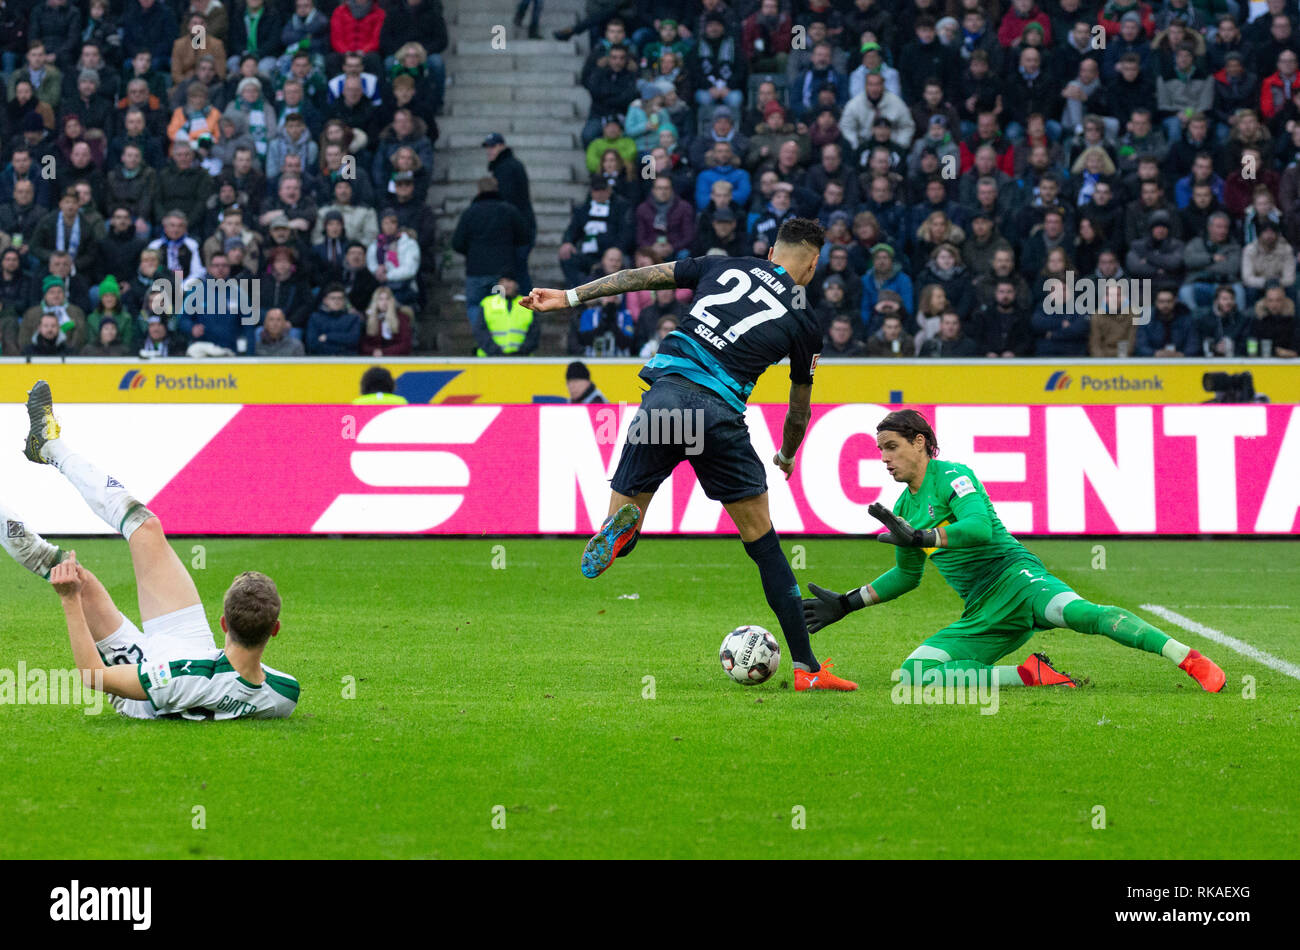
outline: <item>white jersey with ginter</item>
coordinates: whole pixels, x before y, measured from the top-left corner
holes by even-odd
[[[300,687],[296,678],[262,665],[265,681],[255,686],[239,674],[222,651],[213,649],[191,658],[163,659],[137,664],[137,674],[149,700],[119,700],[114,704],[121,714],[137,718],[182,718],[192,720],[210,720],[287,718],[292,713],[298,701]]]

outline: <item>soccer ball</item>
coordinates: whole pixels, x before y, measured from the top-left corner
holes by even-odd
[[[780,647],[774,636],[765,628],[755,625],[746,625],[737,628],[727,634],[722,643],[719,655],[723,669],[733,680],[744,685],[755,685],[766,681],[778,670],[780,659]]]

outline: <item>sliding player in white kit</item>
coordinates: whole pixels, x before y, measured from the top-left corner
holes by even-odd
[[[53,465],[74,485],[94,512],[127,540],[137,581],[143,631],[118,610],[101,582],[75,559],[75,551],[64,552],[27,528],[17,516],[0,505],[6,528],[0,541],[15,561],[49,581],[62,600],[74,659],[84,682],[111,695],[115,709],[132,718],[236,719],[289,717],[298,702],[298,680],[260,663],[267,641],[279,632],[280,598],[272,579],[254,571],[238,575],[225,595],[220,625],[225,634],[225,649],[217,649],[194,582],[167,541],[159,519],[115,480],[65,444],[54,416],[49,385],[39,380],[28,395],[29,433],[24,454],[33,462]]]

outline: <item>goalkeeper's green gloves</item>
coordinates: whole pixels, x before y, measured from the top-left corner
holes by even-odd
[[[812,634],[844,617],[849,612],[860,609],[866,606],[860,591],[856,589],[842,595],[809,582],[808,589],[815,597],[803,599],[802,603],[808,632]]]
[[[898,546],[934,548],[938,546],[939,540],[937,529],[917,529],[885,507],[877,502],[868,506],[868,513],[883,523],[888,530],[885,534],[876,535],[878,541]]]

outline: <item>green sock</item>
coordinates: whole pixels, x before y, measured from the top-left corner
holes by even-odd
[[[1063,614],[1066,625],[1071,629],[1087,634],[1101,634],[1125,646],[1164,656],[1176,664],[1183,662],[1190,651],[1189,647],[1175,640],[1127,610],[1115,606],[1099,605],[1080,599],[1071,602],[1065,606]]]

